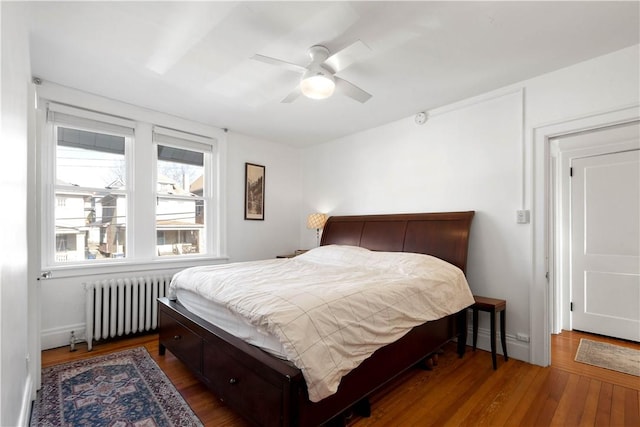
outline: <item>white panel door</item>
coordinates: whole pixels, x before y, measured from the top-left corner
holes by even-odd
[[[572,327],[576,329],[640,342],[640,150],[633,150],[572,160],[571,201],[571,235]]]

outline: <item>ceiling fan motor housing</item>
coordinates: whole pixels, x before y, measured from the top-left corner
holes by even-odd
[[[319,45],[314,45],[308,49],[308,54],[312,61],[312,64],[321,64],[329,58],[329,50],[325,46]]]
[[[322,66],[318,65],[319,66],[314,66],[309,68],[302,76],[302,80],[317,76],[322,76],[333,81],[334,81],[333,73],[329,70]]]

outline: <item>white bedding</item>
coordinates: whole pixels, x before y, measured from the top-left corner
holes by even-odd
[[[190,268],[176,274],[172,280],[170,293],[175,294],[180,289],[185,289],[224,306],[244,318],[261,332],[277,337],[290,361],[302,371],[306,381],[310,400],[316,402],[336,392],[341,379],[379,348],[399,339],[414,326],[458,312],[474,302],[463,272],[457,267],[431,256],[396,252],[373,252],[363,248],[331,245],[319,247],[295,258],[249,262]]]
[[[190,311],[205,320],[217,326],[225,331],[246,342],[258,347],[279,358],[286,359],[287,357],[282,345],[278,338],[266,331],[258,329],[254,326],[245,318],[229,309],[219,302],[204,298],[195,293],[185,289],[177,289],[175,295],[182,305]]]

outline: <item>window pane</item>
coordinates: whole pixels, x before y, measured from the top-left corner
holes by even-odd
[[[172,255],[195,254],[204,253],[204,217],[204,202],[201,198],[204,194],[204,156],[202,152],[166,146],[158,145],[157,195],[156,216],[157,252],[159,256]],[[193,196],[193,200],[183,198]],[[175,198],[170,196],[181,196]]]
[[[126,197],[122,195],[105,194],[99,195],[84,193],[62,192],[58,191],[56,195],[55,214],[55,233],[56,237],[55,262],[62,262],[124,257],[126,252]]]
[[[202,253],[204,232],[204,200],[191,200],[164,198],[159,198],[156,209],[157,243],[157,251],[159,256],[170,255],[197,254]]]
[[[203,153],[190,150],[182,149],[158,145],[158,168],[157,172],[158,182],[158,194],[164,194],[185,195],[194,194],[198,196],[203,196],[203,180],[204,168]]]
[[[64,185],[99,188],[123,188],[126,182],[125,153],[125,137],[111,135],[57,126],[56,175],[58,185]]]

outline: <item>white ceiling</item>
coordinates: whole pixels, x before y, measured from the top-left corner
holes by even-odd
[[[31,58],[33,75],[49,81],[216,126],[278,142],[301,146],[323,142],[390,122],[636,44],[640,43],[640,1],[616,2],[384,2],[29,2],[31,20]],[[279,103],[297,84],[300,74],[249,59],[256,53],[298,63],[308,63],[307,48],[321,43],[334,52],[358,39],[369,45],[369,54],[337,74],[374,95],[364,105],[340,95],[319,102],[302,97],[289,104]]]

